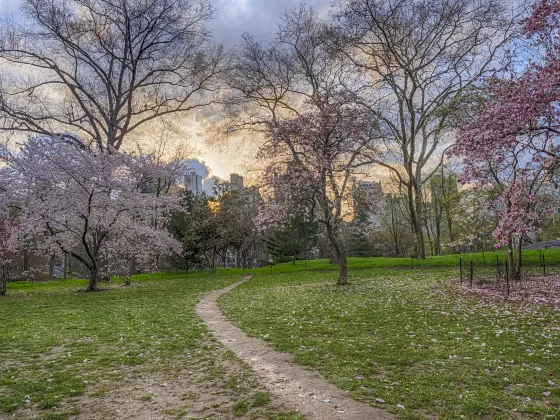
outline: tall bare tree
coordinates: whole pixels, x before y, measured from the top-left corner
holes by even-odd
[[[369,79],[360,92],[364,104],[370,107],[378,118],[385,144],[380,153],[371,159],[394,174],[406,191],[408,205],[416,240],[416,257],[425,258],[423,195],[423,188],[442,163],[444,152],[453,138],[454,125],[450,117],[456,99],[480,77],[501,70],[505,47],[515,36],[517,14],[508,2],[501,0],[341,0],[336,15],[341,35],[340,45],[359,72]]]
[[[224,67],[224,55],[221,47],[212,45],[206,23],[213,18],[215,11],[208,0],[25,0],[22,9],[26,19],[23,25],[6,27],[0,39],[0,130],[54,136],[96,147],[101,150],[120,148],[129,134],[138,130],[143,124],[161,117],[184,113],[213,103],[217,77]]]

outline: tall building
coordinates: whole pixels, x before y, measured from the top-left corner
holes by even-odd
[[[202,193],[203,192],[202,187],[202,177],[195,172],[193,171],[189,174],[185,175],[185,189],[186,189],[192,192],[197,195]]]
[[[240,175],[236,173],[232,173],[231,175],[230,173],[230,184],[231,182],[232,186],[235,186],[239,188],[243,188],[244,187],[244,183],[243,176]]]
[[[360,181],[356,184],[354,184],[352,194],[353,202],[354,218],[362,221],[366,221],[374,228],[378,228],[380,224],[380,215],[373,211],[370,207],[369,202],[372,196],[377,197],[376,201],[382,197],[382,191],[380,183],[373,181]]]

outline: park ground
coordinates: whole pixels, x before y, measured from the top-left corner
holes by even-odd
[[[296,362],[320,371],[328,381],[350,392],[351,396],[391,412],[403,419],[544,419],[560,419],[560,309],[550,305],[493,300],[468,293],[457,286],[459,255],[420,260],[379,258],[350,260],[350,286],[335,287],[336,271],[325,261],[301,262],[252,270],[252,278],[221,298],[220,304],[227,317],[250,335],[269,341],[276,349],[294,354]],[[0,418],[194,418],[299,419],[298,414],[285,412],[254,378],[249,368],[214,340],[193,310],[203,292],[223,288],[241,278],[242,270],[223,270],[212,276],[205,273],[154,275],[137,275],[130,287],[122,287],[117,278],[103,292],[85,293],[83,279],[44,283],[10,283],[7,297],[0,301]],[[524,256],[527,263],[540,261],[539,251],[530,251]],[[494,254],[462,256],[477,261],[496,259]],[[560,252],[551,249],[547,253],[548,262],[560,261]]]

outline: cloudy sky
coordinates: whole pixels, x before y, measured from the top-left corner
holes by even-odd
[[[268,41],[274,34],[277,25],[286,9],[299,5],[302,0],[210,0],[218,10],[218,16],[211,26],[216,42],[222,43],[227,49],[233,47],[243,32],[249,32],[264,42]],[[228,151],[220,152],[210,150],[205,146],[203,136],[196,136],[193,140],[194,144],[204,152],[202,158],[213,173],[221,177],[228,177],[231,172],[245,173],[245,167],[250,166],[251,151],[239,144],[231,144]],[[305,3],[313,6],[319,13],[327,11],[332,0],[306,0]]]
[[[265,42],[273,36],[277,25],[285,10],[298,5],[303,0],[209,0],[219,12],[216,20],[210,25],[216,42],[221,43],[228,49],[233,47],[243,32],[250,32],[257,38]],[[250,167],[251,151],[239,144],[232,144],[228,150],[220,151],[212,150],[206,145],[203,132],[199,126],[186,127],[190,137],[189,141],[200,153],[198,157],[209,168],[210,172],[208,176],[216,175],[227,179],[232,172],[244,173],[247,166]],[[17,16],[22,0],[0,0],[0,14]],[[332,0],[305,0],[306,3],[312,6],[321,13],[326,13]]]

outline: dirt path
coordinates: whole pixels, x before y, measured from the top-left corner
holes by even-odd
[[[291,354],[277,352],[264,341],[249,337],[240,329],[224,318],[217,304],[216,300],[223,294],[228,292],[244,281],[240,281],[226,288],[206,294],[196,306],[196,313],[202,319],[216,339],[249,365],[255,373],[258,381],[277,399],[276,403],[282,403],[285,409],[301,413],[308,419],[328,420],[332,419],[373,420],[384,420],[395,419],[392,415],[384,411],[354,400],[349,396],[347,392],[329,383],[322,378],[319,373],[294,364]]]

